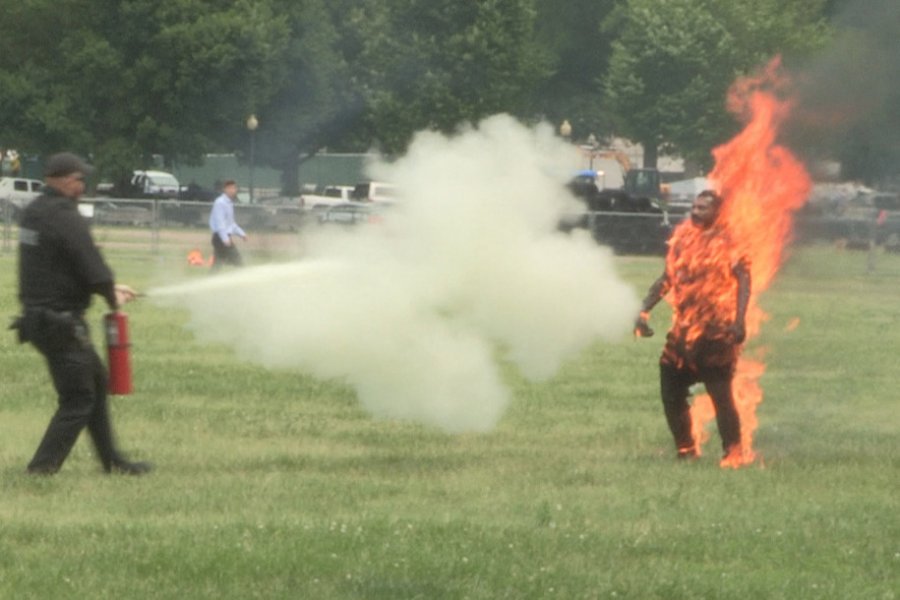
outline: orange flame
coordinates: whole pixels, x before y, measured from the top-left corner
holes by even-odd
[[[194,248],[187,255],[187,261],[188,265],[193,266],[208,266],[212,265],[213,261],[213,257],[211,257],[207,260],[204,259],[202,254],[199,249]]]
[[[715,166],[709,177],[724,200],[720,217],[738,254],[749,259],[752,289],[746,321],[748,339],[758,334],[762,324],[769,317],[757,304],[759,294],[768,288],[783,261],[785,247],[791,236],[794,214],[805,202],[811,188],[811,180],[802,163],[786,148],[778,144],[777,139],[781,125],[791,110],[792,102],[784,98],[789,82],[782,70],[779,58],[774,58],[759,75],[738,80],[729,92],[728,109],[748,121],[743,130],[728,142],[714,149]],[[741,447],[732,449],[720,463],[723,468],[736,468],[752,462],[756,456],[752,446],[753,436],[757,428],[756,409],[763,397],[759,381],[766,368],[762,361],[740,357],[732,386],[736,404],[741,420]],[[698,396],[693,403],[691,413],[697,448],[709,437],[704,426],[716,415],[709,396]],[[734,294],[723,295],[721,289],[707,292],[718,301],[731,303],[725,310],[734,310]],[[721,256],[723,261],[731,257]]]

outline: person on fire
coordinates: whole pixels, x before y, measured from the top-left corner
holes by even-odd
[[[664,273],[650,287],[635,325],[635,336],[651,337],[654,331],[648,326],[649,313],[663,297],[667,296],[673,307],[673,321],[660,360],[661,397],[668,425],[674,438],[679,459],[699,456],[692,433],[688,396],[690,386],[701,381],[704,385],[715,407],[717,424],[725,456],[740,451],[741,437],[740,421],[732,393],[732,382],[741,346],[746,336],[745,320],[750,294],[750,267],[748,259],[738,254],[726,229],[718,219],[723,198],[710,190],[704,190],[693,201],[690,218],[677,226],[670,239]]]
[[[107,406],[107,371],[91,341],[84,315],[94,293],[103,296],[112,311],[135,298],[136,292],[127,285],[115,284],[113,273],[103,259],[91,236],[87,222],[77,210],[77,202],[85,188],[84,178],[94,169],[75,155],[67,152],[50,156],[45,165],[45,184],[42,194],[27,205],[22,214],[19,231],[19,297],[23,311],[11,327],[18,330],[19,343],[29,342],[45,357],[58,398],[58,407],[27,469],[30,474],[49,475],[58,472],[83,429],[87,428],[105,473],[141,475],[152,470],[149,463],[128,461],[116,447]]]

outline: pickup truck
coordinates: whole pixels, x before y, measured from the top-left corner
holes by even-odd
[[[319,193],[301,194],[301,201],[302,205],[306,210],[321,211],[334,206],[354,200],[353,196],[354,186],[327,186]]]

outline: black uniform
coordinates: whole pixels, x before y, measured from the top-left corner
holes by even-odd
[[[106,369],[91,342],[84,316],[94,292],[103,295],[112,310],[117,308],[113,274],[93,242],[87,223],[77,210],[77,201],[62,195],[51,187],[44,187],[44,193],[25,207],[20,222],[19,265],[20,301],[24,311],[17,323],[21,342],[29,341],[45,356],[58,398],[58,407],[28,468],[32,473],[53,473],[58,471],[74,445],[80,432],[87,427],[104,469],[108,472],[119,469],[127,471],[132,467],[116,450],[108,414]]]

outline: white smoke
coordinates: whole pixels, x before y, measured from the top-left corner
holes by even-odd
[[[391,164],[371,165],[372,179],[392,181],[401,189],[398,203],[386,212],[383,224],[358,226],[350,232],[318,231],[308,237],[308,257],[298,263],[247,268],[194,283],[153,290],[151,296],[176,300],[191,311],[191,326],[201,338],[231,343],[241,357],[274,368],[298,369],[322,378],[341,378],[354,386],[361,402],[373,415],[421,421],[453,432],[490,430],[501,417],[510,399],[494,358],[503,355],[531,379],[551,377],[565,360],[599,339],[614,340],[628,333],[639,305],[633,290],[616,276],[610,251],[595,244],[586,233],[569,236],[556,230],[559,217],[576,207],[564,186],[576,163],[571,147],[556,138],[548,125],[530,129],[501,114],[449,138],[435,133],[418,133],[406,156]]]

